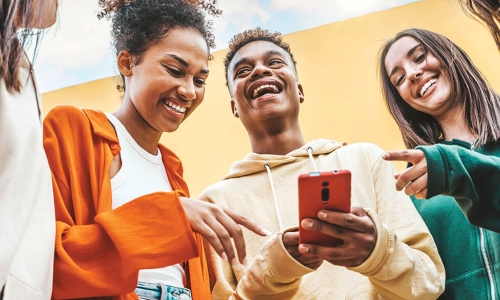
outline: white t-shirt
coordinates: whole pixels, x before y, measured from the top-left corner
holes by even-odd
[[[151,154],[139,146],[120,121],[113,114],[105,113],[108,119],[114,127],[119,141],[121,149],[120,153],[121,157],[122,165],[117,174],[111,179],[112,193],[112,210],[138,197],[156,192],[168,192],[172,190],[162,159],[161,153],[159,149],[156,155]],[[163,268],[142,270],[139,271],[139,281],[156,284],[161,283],[168,285],[179,287],[185,287],[185,273],[180,264],[177,264]]]

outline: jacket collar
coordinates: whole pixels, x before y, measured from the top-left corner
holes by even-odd
[[[89,119],[94,135],[102,137],[110,147],[113,156],[116,156],[121,150],[117,136],[114,128],[107,118],[107,116],[101,111],[97,110],[83,109],[83,111]]]

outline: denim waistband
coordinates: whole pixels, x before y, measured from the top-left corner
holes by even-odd
[[[155,284],[142,282],[138,282],[138,285],[135,292],[138,296],[140,300],[192,300],[191,293],[189,289],[179,287],[171,286],[160,283]]]

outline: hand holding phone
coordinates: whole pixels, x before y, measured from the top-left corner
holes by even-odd
[[[351,200],[351,173],[347,170],[336,170],[327,172],[313,172],[305,174],[301,174],[298,179],[299,209],[299,224],[305,218],[309,218],[318,219],[317,215],[320,210],[338,211],[348,213],[350,212]],[[299,243],[314,244],[324,246],[333,246],[343,244],[342,240],[326,235],[322,233],[308,230],[299,226]]]

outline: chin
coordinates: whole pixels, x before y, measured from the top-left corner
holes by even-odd
[[[167,127],[163,128],[162,132],[167,133],[171,133],[176,131],[180,126],[180,124],[176,126],[174,125],[173,127],[172,125]]]

